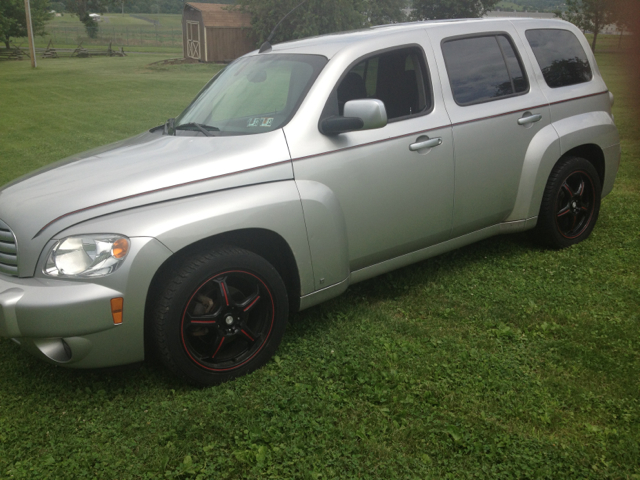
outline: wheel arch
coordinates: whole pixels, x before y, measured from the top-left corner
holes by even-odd
[[[591,163],[595,168],[600,180],[601,188],[604,184],[605,174],[606,173],[605,158],[604,152],[600,146],[592,143],[589,144],[579,145],[567,151],[560,157],[556,163],[556,165],[568,157],[578,157],[583,158]]]
[[[245,228],[221,233],[197,241],[186,246],[172,255],[159,267],[154,276],[147,297],[147,306],[153,303],[152,298],[154,288],[164,280],[174,266],[183,259],[199,251],[211,250],[223,246],[233,246],[245,249],[260,256],[269,262],[278,272],[286,286],[289,298],[290,312],[296,312],[299,308],[301,289],[300,276],[293,251],[284,238],[275,232],[261,228]]]
[[[246,228],[221,233],[199,240],[188,245],[173,254],[158,268],[149,286],[145,303],[144,327],[145,333],[145,356],[149,354],[150,338],[150,327],[155,303],[154,298],[159,294],[163,284],[179,262],[197,252],[210,250],[225,246],[232,246],[241,248],[260,256],[266,260],[274,267],[281,277],[286,287],[289,300],[289,312],[294,313],[298,311],[300,307],[301,285],[299,272],[295,257],[291,248],[285,239],[277,233],[263,228]]]
[[[543,193],[551,173],[558,163],[569,157],[583,157],[593,165],[599,177],[604,196],[610,190],[607,186],[612,184],[617,168],[614,147],[619,144],[619,136],[611,118],[607,113],[598,111],[568,117],[550,124],[537,133],[528,148],[523,166],[517,198],[512,212],[506,221],[533,220],[527,223],[527,228],[533,228],[540,209]]]
[[[600,182],[600,187],[603,188],[605,180],[606,166],[605,155],[602,148],[598,145],[593,143],[578,145],[562,153],[558,149],[561,140],[559,140],[556,146],[547,150],[538,163],[535,178],[535,182],[531,184],[532,188],[528,193],[528,207],[526,215],[524,215],[522,209],[519,213],[521,219],[525,219],[533,218],[538,216],[542,200],[544,190],[551,174],[556,166],[567,158],[574,157],[578,157],[583,158],[593,165],[598,175]],[[533,228],[536,224],[532,222],[527,222],[527,228]],[[521,179],[521,188],[524,182]]]

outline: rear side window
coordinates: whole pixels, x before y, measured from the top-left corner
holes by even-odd
[[[442,45],[442,49],[454,98],[459,105],[470,105],[526,93],[530,87],[520,59],[510,39],[506,35],[497,34],[475,37],[467,37],[449,40],[445,40]]]
[[[533,51],[548,86],[554,88],[587,82],[592,79],[592,72],[585,52],[575,35],[570,31],[558,29],[535,29],[524,32]]]

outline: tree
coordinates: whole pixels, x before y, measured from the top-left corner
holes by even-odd
[[[26,20],[26,13],[24,4],[24,0],[0,0],[0,40],[5,43],[6,48],[10,48],[9,41],[11,37],[24,37],[28,36]],[[51,16],[48,12],[48,0],[31,0],[30,4],[33,30],[35,35],[45,35],[44,27],[46,22]]]
[[[575,24],[579,28],[584,31],[588,31],[593,33],[593,38],[591,48],[595,53],[596,44],[598,35],[607,24],[615,23],[614,4],[613,0],[566,0],[567,10],[559,15],[563,19]]]
[[[412,17],[417,20],[443,19],[464,18],[471,18],[482,17],[496,5],[499,0],[414,0]]]
[[[275,43],[305,37],[355,29],[385,23],[389,23],[404,20],[405,15],[402,10],[406,5],[406,0],[308,0],[284,20],[278,28],[271,43]],[[287,15],[302,0],[237,0],[238,8],[251,14],[253,31],[260,45],[267,38],[277,23]]]
[[[635,89],[640,82],[640,58],[637,52],[640,52],[640,11],[637,0],[618,0],[616,7],[618,12],[618,18],[625,17],[625,26],[627,30],[634,33],[628,37],[628,52],[625,56],[625,64],[628,69],[629,76],[627,81],[630,89]],[[640,114],[640,95],[630,95],[629,99],[635,109],[636,114]]]
[[[78,16],[79,20],[84,24],[88,35],[92,38],[96,38],[99,29],[98,25],[89,14],[91,13],[99,13],[101,14],[108,10],[108,7],[115,4],[120,6],[120,2],[116,0],[89,0],[66,0],[65,3],[67,12]]]
[[[380,25],[401,22],[407,20],[407,14],[405,13],[405,9],[408,5],[406,0],[370,0],[363,2],[364,15],[367,20],[368,25]]]
[[[613,21],[619,31],[619,36],[618,49],[621,46],[623,34],[633,32],[634,36],[637,32],[639,13],[638,15],[639,7],[637,0],[616,0],[613,9]]]

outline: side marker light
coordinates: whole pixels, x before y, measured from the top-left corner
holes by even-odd
[[[110,302],[111,304],[111,309],[114,325],[118,325],[122,324],[123,318],[123,304],[124,300],[122,297],[112,298]]]

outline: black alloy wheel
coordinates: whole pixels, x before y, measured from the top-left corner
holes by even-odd
[[[264,346],[273,328],[275,319],[275,307],[272,293],[264,282],[251,272],[240,270],[232,270],[222,272],[207,280],[197,289],[189,300],[184,310],[181,321],[181,340],[185,351],[192,361],[201,367],[213,371],[225,371],[237,368],[250,361]]]
[[[263,258],[251,252],[234,247],[221,247],[212,252],[200,253],[179,262],[164,286],[156,307],[153,328],[154,343],[164,363],[175,373],[191,382],[203,385],[217,384],[248,373],[265,364],[275,352],[283,336],[288,314],[288,297],[283,281],[276,270]]]
[[[557,248],[563,248],[577,243],[587,238],[593,229],[597,220],[600,208],[601,194],[601,184],[600,179],[593,165],[587,160],[576,157],[569,157],[558,163],[551,173],[543,197],[536,232],[539,239],[550,246]]]
[[[568,176],[562,184],[558,196],[556,206],[557,211],[556,216],[557,227],[561,235],[569,240],[578,237],[589,225],[594,212],[595,200],[595,189],[591,177],[584,171],[579,170],[572,173]]]

